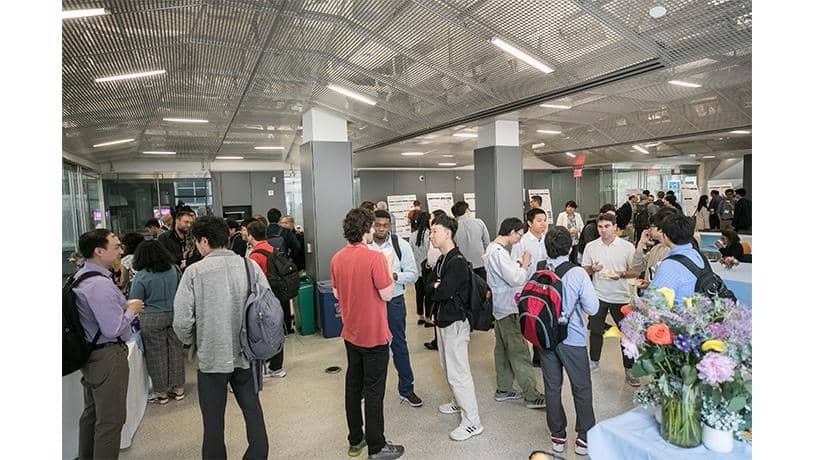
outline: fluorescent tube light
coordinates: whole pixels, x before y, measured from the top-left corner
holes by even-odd
[[[702,158],[707,159],[716,158],[716,156],[714,155],[705,155],[707,156],[703,156]]]
[[[633,145],[633,148],[638,151],[645,154],[649,154],[649,151],[642,147],[638,145]]]
[[[546,146],[546,144],[544,143],[536,143],[538,144],[534,144],[530,147],[533,149],[536,149],[541,148]]]
[[[524,52],[497,37],[493,37],[490,41],[495,46],[521,60],[531,66],[545,73],[551,73],[555,70]]]
[[[537,132],[543,134],[552,134],[556,135],[558,134],[562,134],[562,132],[557,130],[552,130],[538,129]]]
[[[130,79],[146,77],[163,74],[166,73],[166,70],[155,70],[153,71],[142,72],[136,73],[126,74],[114,76],[96,78],[94,81],[98,83],[103,82],[123,80]]]
[[[475,133],[471,133],[462,132],[453,134],[453,137],[470,138],[477,138],[479,134]]]
[[[458,164],[454,162],[441,162],[437,164],[440,166],[455,166]]]
[[[176,155],[176,152],[168,151],[144,151],[141,153],[145,154],[150,155]]]
[[[378,104],[375,100],[350,90],[349,89],[332,84],[328,84],[327,88],[334,91],[356,100],[367,104],[372,106]]]
[[[208,120],[202,119],[196,119],[176,118],[163,118],[163,121],[171,122],[186,123],[208,123]]]
[[[421,156],[425,154],[424,152],[402,152],[401,155],[404,156]]]
[[[699,84],[694,83],[675,80],[672,80],[668,82],[668,83],[679,86],[689,87],[694,88],[698,88],[702,86]]]
[[[455,156],[451,154],[445,154],[443,155],[441,156],[443,157],[448,158],[452,158]]]
[[[97,8],[93,9],[62,10],[62,19],[68,19],[97,16],[109,14],[106,10],[102,8]]]
[[[730,131],[730,133],[735,134],[749,134],[752,132],[748,130],[733,130],[735,131]]]
[[[645,147],[650,148],[648,147],[653,147],[657,146],[662,143],[660,142],[653,142],[655,143],[644,144]]]
[[[107,142],[93,145],[93,147],[100,147],[113,145],[130,142],[134,141],[136,139],[129,138],[131,139],[125,139]]]
[[[257,150],[280,150],[280,151],[284,150],[284,146],[255,146],[254,149]]]
[[[216,156],[215,159],[218,160],[242,160],[245,158],[242,156]]]
[[[577,157],[574,155],[576,154],[574,154],[570,152],[565,152],[566,155],[573,158]]]
[[[540,104],[540,107],[546,108],[561,109],[571,109],[571,106],[554,104],[550,104],[544,103],[545,104]]]

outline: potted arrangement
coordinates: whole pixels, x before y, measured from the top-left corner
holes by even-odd
[[[723,258],[719,261],[724,267],[725,269],[730,270],[740,264],[740,263],[736,258],[732,256],[728,256],[728,257]]]
[[[631,372],[636,376],[653,376],[652,388],[647,387],[651,392],[656,387],[662,418],[660,434],[668,442],[679,447],[696,447],[702,443],[702,393],[716,400],[715,392],[732,391],[722,385],[727,382],[736,382],[735,374],[740,373],[739,381],[750,380],[751,352],[751,312],[749,308],[726,299],[713,299],[700,295],[685,299],[680,305],[674,305],[674,291],[663,288],[648,290],[627,308],[622,309],[626,315],[621,324],[622,333],[621,344],[627,356],[636,360]],[[730,393],[726,397],[730,405],[734,397]],[[737,399],[732,407],[737,407],[742,399]]]
[[[634,403],[642,406],[647,410],[654,413],[654,416],[658,424],[662,424],[662,412],[660,392],[655,381],[653,381],[647,384],[634,394],[633,399]]]

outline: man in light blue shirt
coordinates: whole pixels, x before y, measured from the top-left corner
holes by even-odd
[[[694,234],[695,220],[679,213],[665,218],[660,225],[663,244],[670,248],[666,258],[659,264],[649,288],[669,288],[675,291],[675,305],[682,305],[683,299],[694,295],[697,277],[678,261],[668,259],[674,255],[678,254],[689,258],[698,267],[703,268],[705,264],[700,253],[694,249],[691,243]]]
[[[392,276],[395,281],[393,297],[387,303],[387,309],[389,328],[393,337],[390,346],[392,352],[394,364],[399,376],[398,390],[401,402],[406,402],[412,407],[422,407],[422,400],[415,394],[413,384],[414,378],[411,366],[405,332],[406,322],[406,310],[404,296],[406,284],[415,283],[418,279],[418,271],[411,246],[408,242],[391,233],[391,218],[389,212],[384,210],[377,210],[375,214],[373,242],[368,245],[370,249],[382,252],[391,268]],[[394,244],[398,245],[399,255]]]
[[[588,455],[587,433],[595,424],[594,410],[592,404],[592,387],[587,349],[587,329],[584,319],[584,315],[592,316],[598,312],[599,301],[587,272],[574,265],[561,277],[562,291],[562,312],[569,318],[567,337],[552,350],[539,350],[544,381],[547,421],[551,436],[553,451],[563,452],[567,441],[566,428],[566,418],[561,399],[563,380],[563,371],[565,369],[570,381],[576,414],[576,436],[575,453],[579,455]],[[568,255],[572,245],[572,238],[568,230],[562,226],[557,226],[550,229],[545,238],[546,249],[551,258],[548,262],[549,269],[553,271],[568,260]]]

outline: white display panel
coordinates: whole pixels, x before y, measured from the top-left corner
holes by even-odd
[[[427,193],[426,195],[428,203],[428,209],[430,213],[438,209],[443,210],[448,216],[452,215],[451,210],[454,203],[452,192],[442,192],[440,193]]]
[[[392,232],[403,238],[409,237],[411,232],[410,227],[410,222],[407,217],[408,212],[413,208],[413,203],[416,199],[416,195],[401,195],[387,196],[387,200],[388,208],[395,220],[392,224]]]

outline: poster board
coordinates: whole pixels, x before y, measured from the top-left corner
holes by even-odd
[[[410,223],[407,217],[408,212],[413,208],[413,201],[416,200],[416,195],[392,195],[387,197],[388,208],[395,220],[392,224],[392,232],[402,238],[406,238],[410,236]]]
[[[469,208],[475,215],[476,209],[475,193],[464,193],[464,201],[468,203]]]
[[[680,191],[680,202],[683,212],[687,216],[692,216],[695,214],[698,200],[700,196],[699,191],[697,186],[692,184],[682,184]]]
[[[528,192],[528,200],[531,200],[533,196],[540,196],[542,199],[542,207],[547,213],[548,218],[548,222],[551,226],[554,222],[553,213],[551,200],[550,193],[549,189],[529,189]]]
[[[432,214],[435,210],[439,209],[443,210],[447,215],[451,216],[451,209],[454,203],[452,192],[442,192],[438,193],[427,193],[426,196],[428,204],[428,211]]]

